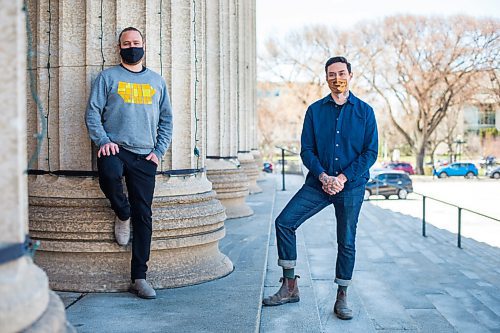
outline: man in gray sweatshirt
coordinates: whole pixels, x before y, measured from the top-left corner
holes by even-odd
[[[99,149],[97,162],[100,186],[104,194],[108,198],[115,213],[115,237],[118,244],[124,246],[128,244],[130,237],[130,221],[133,225],[131,276],[132,283],[129,290],[142,298],[156,298],[155,290],[146,282],[147,263],[149,259],[152,233],[152,203],[155,184],[155,177],[158,164],[170,144],[172,135],[172,112],[165,80],[158,74],[144,67],[142,63],[144,56],[144,41],[141,32],[135,28],[129,26],[120,33],[119,44],[121,64],[102,71],[93,82],[86,112],[86,124],[90,137]],[[129,198],[123,192],[122,177],[125,177]]]

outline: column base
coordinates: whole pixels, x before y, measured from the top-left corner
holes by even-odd
[[[259,170],[252,154],[250,153],[238,153],[238,160],[240,161],[241,167],[247,175],[249,182],[249,193],[254,194],[262,192],[262,189],[258,186],[257,181],[259,174]]]
[[[25,333],[76,333],[76,329],[66,320],[65,308],[61,300],[57,294],[52,291],[49,291],[49,303],[47,309],[39,319],[32,325],[26,329],[21,332]]]
[[[252,149],[251,152],[254,157],[255,162],[259,171],[257,181],[262,181],[266,180],[264,172],[262,171],[263,165],[263,159],[261,154],[259,150],[255,149]]]
[[[30,191],[30,227],[32,238],[41,240],[41,245],[35,256],[35,261],[48,273],[51,289],[63,291],[94,292],[124,291],[128,289],[130,282],[131,241],[125,248],[116,244],[114,237],[114,215],[106,198],[85,197],[85,194],[98,193],[97,179],[46,179],[32,181]],[[164,288],[177,287],[200,283],[222,277],[232,272],[233,266],[229,258],[218,250],[218,241],[225,236],[224,222],[225,218],[224,208],[215,197],[215,192],[210,190],[210,184],[204,175],[195,177],[179,177],[173,178],[158,176],[153,203],[153,235],[147,280],[156,288]],[[40,189],[49,182],[52,188],[60,197],[52,197],[56,193],[44,192],[46,196],[40,196]],[[71,189],[68,193],[73,197],[65,197],[65,188],[80,189],[78,195]],[[196,189],[202,193],[191,193]]]
[[[57,332],[74,332],[74,330],[66,321],[65,309],[63,303],[57,295],[48,289],[48,283],[46,274],[38,267],[34,265],[32,259],[28,257],[22,257],[15,261],[4,264],[0,267],[0,271],[3,281],[0,286],[0,293],[2,296],[0,299],[0,331],[5,333],[18,332]]]
[[[245,200],[249,193],[248,186],[248,179],[245,172],[240,168],[238,168],[226,161],[218,160],[211,160],[207,159],[207,168],[209,167],[212,169],[207,170],[207,177],[212,183],[213,188],[217,193],[216,197],[226,209],[226,215],[228,219],[244,217],[249,216],[253,214],[253,210],[246,204]],[[227,168],[223,168],[224,164],[227,164]]]

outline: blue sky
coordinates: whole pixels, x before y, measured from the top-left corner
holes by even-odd
[[[432,15],[444,15],[465,14],[478,17],[487,16],[492,16],[500,19],[500,0],[353,0],[349,1],[343,0],[257,0],[257,41],[258,45],[262,44],[268,37],[274,34],[280,35],[290,30],[309,24],[325,24],[347,29],[359,22],[365,20],[381,19],[386,16],[401,14]]]

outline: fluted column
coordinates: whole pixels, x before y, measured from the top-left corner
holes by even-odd
[[[161,160],[153,202],[153,235],[147,279],[157,288],[181,286],[210,280],[231,273],[233,266],[229,259],[218,250],[218,242],[224,235],[224,208],[217,199],[205,171],[206,124],[205,2],[200,0],[190,1],[177,0],[163,1],[122,0],[108,1],[90,0],[85,2],[43,0],[30,3],[29,11],[36,15],[38,59],[36,72],[38,76],[37,91],[44,108],[42,115],[30,100],[29,136],[43,127],[37,125],[48,119],[48,128],[36,162],[32,167],[38,175],[29,176],[30,223],[34,237],[43,240],[35,261],[47,271],[51,285],[56,289],[84,291],[111,291],[127,289],[130,279],[130,246],[120,247],[114,242],[113,227],[114,214],[99,188],[95,172],[95,150],[90,143],[84,123],[84,115],[91,83],[101,69],[118,64],[118,34],[124,27],[133,26],[142,31],[145,37],[146,66],[162,74],[167,83],[172,104],[174,123],[172,146]],[[34,145],[30,145],[31,153],[35,152]],[[49,69],[46,65],[49,59],[51,64]]]
[[[230,32],[229,0],[207,1],[207,29],[206,33],[207,51],[207,119],[207,174],[219,199],[226,209],[227,218],[237,218],[253,214],[251,208],[245,203],[245,199],[248,195],[248,179],[237,158],[237,151],[231,148],[236,145],[232,144],[230,129],[231,123],[230,112],[230,44],[229,40]]]
[[[265,179],[265,175],[262,170],[263,166],[263,159],[259,149],[257,109],[256,104],[257,68],[256,61],[257,57],[256,50],[256,0],[249,0],[249,25],[250,27],[249,32],[250,36],[249,51],[249,60],[250,74],[248,78],[249,82],[250,102],[249,100],[250,113],[249,111],[250,119],[250,125],[251,131],[249,134],[249,138],[251,147],[251,151],[258,169],[258,176],[257,181]]]
[[[251,10],[251,5],[250,1],[240,1],[238,4],[238,131],[238,157],[243,168],[249,180],[249,190],[251,194],[262,192],[262,189],[258,186],[256,181],[259,175],[259,170],[251,150],[251,139],[253,132],[252,128],[251,115],[252,110],[251,105],[251,100],[252,90],[256,88],[251,85],[250,74],[251,76],[250,53],[253,33],[249,14]]]
[[[0,154],[5,157],[0,160],[0,187],[3,192],[0,208],[2,213],[0,225],[0,252],[15,244],[22,244],[28,231],[27,177],[25,173],[27,164],[26,153],[26,47],[25,14],[22,10],[22,1],[17,1],[1,1],[0,10],[0,29],[5,34],[4,41],[9,47],[0,48],[0,63],[9,65],[2,70],[2,80],[0,84],[0,98],[2,102],[2,116],[0,120],[0,141]],[[32,332],[65,332],[74,330],[66,322],[64,307],[58,296],[49,290],[47,275],[35,265],[29,256],[24,255],[0,264],[0,331],[7,333],[28,330]]]

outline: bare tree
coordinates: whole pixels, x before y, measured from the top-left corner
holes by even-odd
[[[360,59],[364,59],[364,70],[362,74],[369,86],[385,101],[393,125],[403,136],[412,149],[416,157],[416,172],[422,175],[426,148],[434,133],[451,108],[456,107],[466,98],[470,98],[477,90],[479,86],[474,77],[479,73],[486,74],[499,59],[500,27],[498,20],[476,20],[466,17],[457,17],[449,19],[406,16],[387,18],[381,25],[373,25],[368,29],[360,30],[359,40],[375,42],[376,47],[362,47]]]
[[[390,132],[395,129],[416,155],[416,172],[422,174],[426,149],[434,150],[438,142],[454,136],[456,125],[439,126],[450,110],[459,108],[465,100],[471,99],[487,81],[491,83],[488,92],[498,95],[498,73],[500,54],[500,21],[492,19],[475,19],[468,17],[438,18],[433,17],[397,16],[377,22],[364,22],[351,31],[338,31],[322,26],[308,27],[292,33],[281,39],[270,39],[266,46],[266,53],[259,58],[260,69],[267,77],[285,83],[290,90],[299,82],[310,84],[310,89],[296,89],[298,102],[306,106],[321,96],[319,92],[324,91],[324,63],[330,56],[345,55],[352,62],[354,76],[352,90],[361,93],[364,99],[376,105],[383,105],[377,112],[379,117],[385,113],[389,120],[390,128],[382,122],[383,128],[379,127],[379,133],[387,138],[391,137]]]

